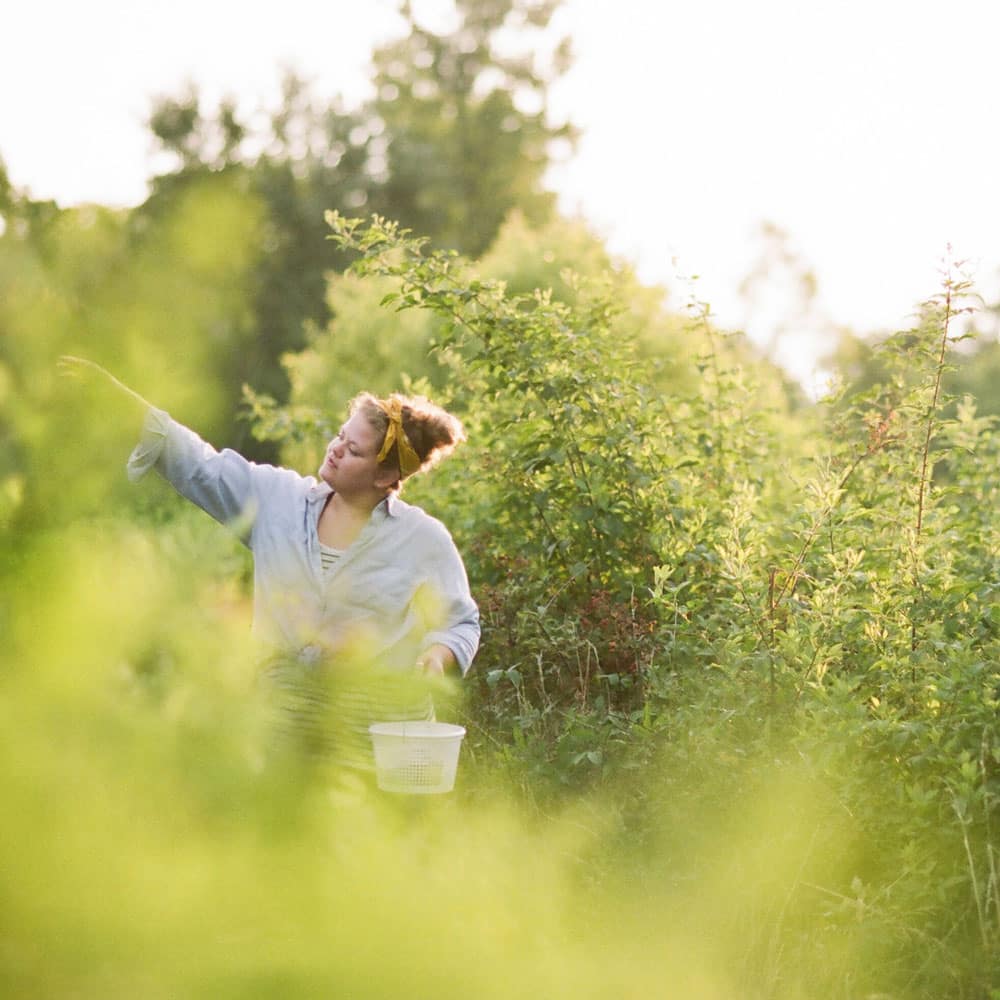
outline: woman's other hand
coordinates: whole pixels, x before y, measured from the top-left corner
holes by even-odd
[[[443,677],[448,670],[456,665],[455,657],[450,648],[442,644],[435,644],[427,649],[418,659],[416,665],[417,670],[429,677]]]

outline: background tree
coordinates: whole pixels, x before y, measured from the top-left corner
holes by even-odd
[[[281,105],[270,114],[264,134],[255,135],[238,120],[234,103],[225,99],[215,111],[204,112],[197,91],[190,88],[177,98],[162,98],[154,107],[148,122],[162,149],[176,157],[177,169],[153,179],[151,197],[136,211],[140,224],[170,214],[187,189],[213,175],[225,175],[260,203],[263,209],[254,249],[256,260],[251,298],[252,332],[239,353],[228,356],[226,381],[231,415],[235,410],[244,383],[284,399],[288,386],[278,359],[287,351],[302,348],[306,326],[325,323],[329,315],[325,294],[325,273],[342,269],[346,262],[327,239],[323,213],[330,204],[363,204],[367,200],[366,139],[360,130],[361,112],[347,110],[338,99],[322,104],[305,81],[290,72],[283,80]],[[243,425],[230,419],[224,433],[227,440],[260,458],[273,458],[268,447],[255,446]]]
[[[331,316],[325,275],[343,270],[349,260],[327,237],[325,210],[377,211],[425,234],[433,245],[478,254],[493,240],[503,220],[515,207],[537,222],[551,214],[555,199],[542,186],[556,141],[571,142],[574,132],[568,125],[550,125],[547,102],[548,88],[569,65],[568,43],[560,43],[543,66],[528,52],[547,26],[560,0],[456,0],[457,28],[437,34],[421,25],[408,2],[400,7],[408,34],[373,53],[374,96],[359,107],[317,97],[310,83],[290,72],[283,81],[282,100],[262,131],[242,122],[232,100],[223,100],[216,109],[205,109],[195,87],[155,102],[148,123],[162,150],[175,158],[175,169],[154,179],[152,197],[137,212],[137,224],[166,212],[187,185],[209,174],[226,173],[264,205],[254,286],[253,335],[242,342],[240,354],[229,357],[225,388],[234,410],[244,383],[282,402],[288,398],[289,384],[279,358],[306,345],[306,330],[325,327]],[[224,438],[260,458],[274,458],[270,445],[248,441],[245,425],[227,427]],[[517,27],[519,53],[512,55],[500,41]]]
[[[559,0],[456,0],[457,29],[438,35],[419,24],[408,1],[400,9],[410,28],[406,38],[375,51],[374,60],[376,97],[370,106],[370,120],[384,123],[384,134],[378,139],[379,171],[373,201],[377,211],[428,237],[431,243],[477,257],[487,249],[510,211],[518,207],[532,223],[543,221],[551,212],[555,198],[542,187],[555,141],[571,145],[576,133],[570,125],[549,123],[548,92],[551,85],[570,65],[569,40],[560,41],[545,65],[533,56],[507,52],[502,44],[507,29],[516,28],[521,45],[531,53],[533,40],[548,26]]]

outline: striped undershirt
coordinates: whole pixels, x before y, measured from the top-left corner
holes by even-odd
[[[320,542],[320,552],[322,569],[325,576],[329,574],[337,564],[343,553],[343,550],[330,547]]]

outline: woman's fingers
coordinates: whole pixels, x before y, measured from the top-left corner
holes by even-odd
[[[104,371],[98,365],[85,359],[70,355],[62,355],[57,359],[56,366],[58,373],[64,376],[80,378],[95,371]]]
[[[444,666],[440,659],[434,656],[424,656],[417,661],[417,669],[428,676],[437,677],[442,677],[444,674]]]

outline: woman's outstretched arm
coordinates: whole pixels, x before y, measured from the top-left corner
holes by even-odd
[[[101,390],[114,389],[116,399],[125,400],[131,414],[135,415],[137,432],[142,434],[128,461],[127,471],[130,481],[137,482],[153,468],[180,493],[222,523],[233,527],[245,543],[249,536],[249,525],[255,512],[253,480],[257,467],[235,452],[228,449],[218,452],[195,433],[172,419],[97,363],[79,357],[64,355],[58,359],[58,369],[64,375]]]

